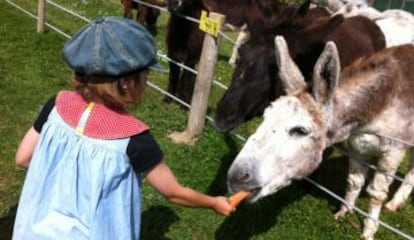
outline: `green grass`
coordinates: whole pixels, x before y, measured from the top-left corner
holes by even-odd
[[[144,183],[142,240],[169,239],[179,240],[192,239],[249,239],[284,240],[305,239],[309,240],[358,239],[361,232],[362,217],[358,215],[351,215],[340,221],[335,221],[333,215],[339,204],[338,202],[305,181],[300,181],[253,205],[242,205],[234,214],[227,218],[221,217],[208,210],[185,208],[171,204]],[[15,150],[24,133],[32,124],[42,104],[53,94],[62,89],[69,88],[67,83],[71,72],[62,59],[60,51],[67,38],[49,29],[43,34],[36,34],[36,21],[27,15],[2,0],[0,7],[0,94],[0,239],[9,239],[11,225],[26,171],[15,166],[14,161]],[[227,194],[225,179],[227,170],[243,143],[233,136],[219,133],[208,123],[201,137],[195,146],[177,145],[172,143],[168,137],[171,132],[185,130],[188,115],[175,104],[168,105],[162,104],[163,95],[148,86],[142,105],[131,108],[132,112],[150,125],[165,154],[167,162],[173,170],[182,184],[210,194]],[[335,155],[329,161],[325,160],[319,170],[311,177],[342,196],[344,192],[346,173],[346,160]],[[60,1],[56,1],[90,19],[100,15],[122,15],[122,10],[118,0],[106,1]],[[396,213],[383,213],[381,219],[409,234],[414,235],[414,212],[412,199],[405,207]],[[47,11],[48,21],[71,35],[85,23],[48,5]],[[216,78],[228,84],[232,70],[226,62],[232,46],[224,39],[220,48],[220,57],[216,72]],[[164,12],[159,20],[156,37],[158,48],[165,52],[165,28],[168,15]],[[166,74],[152,73],[149,80],[165,88],[168,78]],[[382,227],[375,238],[385,240],[401,238]],[[23,0],[15,0],[15,2],[36,14],[37,1]],[[252,132],[259,119],[237,128],[238,132],[245,136]],[[222,89],[214,87],[212,92],[210,109],[214,112],[214,104],[223,93]],[[363,195],[357,204],[366,210],[368,202],[367,195]]]

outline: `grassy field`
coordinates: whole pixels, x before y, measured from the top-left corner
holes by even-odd
[[[171,204],[144,183],[142,240],[170,239],[175,240],[195,239],[199,240],[210,239],[247,239],[286,240],[305,239],[310,240],[359,239],[363,217],[357,214],[348,216],[342,220],[335,222],[333,215],[340,203],[305,181],[298,181],[273,196],[268,197],[253,205],[243,205],[232,215],[226,218],[219,216],[208,210],[185,208]],[[21,11],[2,0],[0,6],[0,103],[0,240],[9,239],[15,210],[26,171],[13,165],[15,150],[24,133],[32,124],[41,106],[48,98],[59,90],[68,88],[68,79],[71,73],[61,57],[61,49],[66,38],[60,34],[49,29],[43,34],[36,34],[36,21]],[[210,124],[206,125],[205,131],[195,146],[177,145],[171,142],[168,136],[171,132],[184,130],[187,123],[187,113],[175,104],[166,105],[162,103],[163,94],[148,87],[142,104],[131,109],[133,113],[150,125],[166,156],[166,161],[171,167],[182,184],[213,195],[228,195],[225,181],[228,168],[243,143],[234,136],[218,133]],[[346,178],[347,163],[343,157],[329,153],[320,168],[311,178],[343,197]],[[106,1],[66,1],[54,1],[90,19],[103,15],[122,15],[122,10],[118,0]],[[397,213],[383,213],[381,219],[408,234],[414,235],[414,213],[413,202],[410,198],[409,203]],[[74,33],[85,23],[49,5],[47,6],[48,21],[70,35]],[[226,62],[232,45],[223,39],[215,78],[225,83],[229,82],[232,70]],[[165,30],[168,14],[163,12],[157,25],[156,38],[159,49],[165,53]],[[382,226],[375,238],[381,240],[402,239]],[[164,88],[169,77],[165,74],[151,73],[150,81]],[[35,14],[37,7],[37,1],[27,0],[15,0],[14,2]],[[253,129],[259,119],[235,129],[246,137]],[[214,113],[214,104],[223,93],[222,89],[213,87],[210,110]],[[357,204],[365,210],[369,201],[364,193]],[[403,174],[407,167],[406,163],[399,174]]]

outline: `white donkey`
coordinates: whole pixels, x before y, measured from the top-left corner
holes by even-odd
[[[376,23],[381,29],[386,39],[386,46],[389,47],[409,43],[414,44],[414,16],[409,12],[398,9],[389,9],[382,12],[372,7],[364,0],[320,0],[319,5],[324,7],[334,15],[341,14],[347,17],[352,17],[358,15],[364,16],[376,22]]]
[[[357,9],[363,9],[371,6],[372,4],[365,0],[320,0],[317,2],[317,6],[322,7],[326,9],[332,14],[334,14],[345,6],[349,6],[351,5],[355,7]]]
[[[386,139],[380,136],[390,136],[410,142],[414,142],[414,45],[405,45],[385,49],[366,59],[359,59],[340,73],[339,57],[334,43],[329,41],[315,66],[311,92],[307,92],[307,84],[299,70],[289,55],[285,40],[279,36],[275,40],[280,75],[287,94],[276,100],[265,110],[264,119],[254,134],[250,136],[228,171],[228,186],[230,191],[250,190],[253,194],[248,201],[252,202],[271,194],[290,184],[292,180],[304,178],[314,172],[321,162],[324,149],[354,136],[358,139],[368,139],[368,147],[360,152],[370,151],[370,156],[378,156],[378,166],[381,171],[377,171],[367,190],[371,198],[369,217],[365,219],[363,233],[364,239],[372,239],[378,228],[378,220],[383,202],[386,200],[389,186],[395,173],[409,146],[399,142]],[[343,208],[344,213],[355,204],[355,200],[364,183],[365,177],[364,168],[355,167],[350,173],[348,180],[347,204]],[[414,181],[413,165],[406,176],[406,183],[402,185],[389,204],[395,209],[403,204],[411,192]],[[356,147],[363,148],[359,141],[354,141]]]
[[[236,64],[237,59],[239,55],[238,52],[239,47],[243,44],[248,41],[250,37],[250,33],[247,28],[247,26],[245,23],[242,27],[238,28],[234,26],[227,24],[226,27],[231,30],[236,31],[238,31],[237,40],[236,38],[235,44],[232,50],[232,52],[228,61],[230,65],[234,67]]]

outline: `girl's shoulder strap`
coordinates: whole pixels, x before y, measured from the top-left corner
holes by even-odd
[[[75,92],[71,91],[62,91],[57,95],[56,102],[56,107],[57,111],[64,121],[77,130],[78,133],[92,138],[105,139],[115,139],[129,137],[148,130],[149,128],[146,124],[139,120],[129,113],[124,110],[116,110],[109,108],[103,104],[97,103],[92,104],[85,101],[82,96]]]

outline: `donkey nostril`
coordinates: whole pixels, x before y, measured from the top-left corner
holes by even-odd
[[[250,178],[250,174],[247,172],[243,173],[240,173],[236,178],[237,181],[243,182],[247,182]]]

